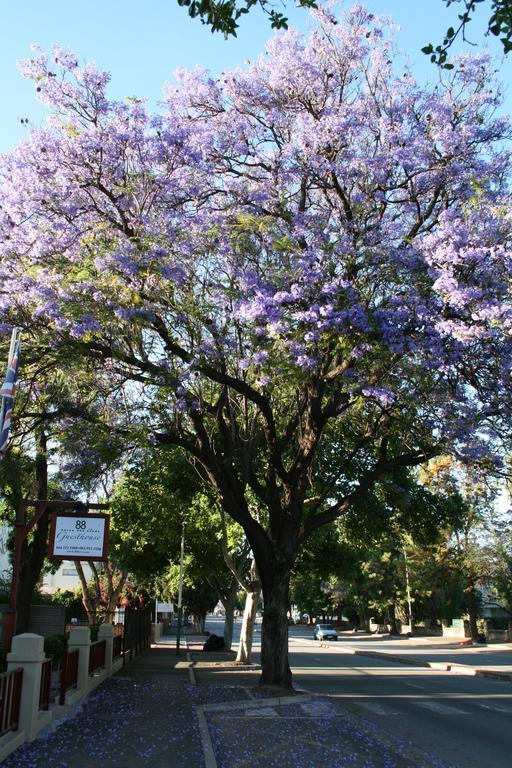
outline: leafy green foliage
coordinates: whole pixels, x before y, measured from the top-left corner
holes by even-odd
[[[52,658],[52,665],[55,669],[58,666],[61,659],[68,646],[68,636],[64,634],[59,634],[55,635],[51,635],[44,638],[44,653]]]
[[[159,574],[166,569],[170,559],[178,560],[182,521],[186,517],[193,498],[200,488],[200,481],[181,451],[175,449],[141,454],[131,467],[125,471],[116,485],[111,502],[111,518],[116,537],[111,557],[135,575],[146,577]]]
[[[460,35],[466,42],[466,30],[478,5],[489,2],[489,0],[444,0],[447,6],[457,3],[463,3],[463,11],[458,14],[458,24],[455,28],[451,25],[445,33],[442,44],[435,46],[431,43],[422,48],[422,52],[429,56],[432,62],[447,70],[453,69],[453,64],[447,61],[450,48]],[[491,8],[491,14],[488,21],[487,33],[499,37],[505,54],[509,53],[512,48],[512,0],[490,0]]]
[[[407,468],[395,468],[372,492],[351,508],[339,523],[316,532],[305,545],[292,580],[292,600],[301,610],[310,614],[353,612],[362,624],[372,615],[387,622],[391,607],[407,620],[406,561],[407,557],[415,614],[426,619],[450,619],[461,615],[464,601],[464,584],[458,552],[450,540],[451,532],[462,527],[467,514],[466,505],[455,487],[420,483],[417,476]],[[340,479],[336,474],[341,449],[334,440],[329,451],[323,451],[319,460],[322,464],[320,483],[344,484],[350,482],[350,474]],[[354,473],[360,471],[359,467],[353,466]],[[351,462],[344,462],[346,468]]]
[[[239,22],[243,16],[249,13],[254,6],[259,6],[268,17],[273,29],[288,29],[288,20],[284,14],[274,9],[272,3],[268,0],[217,0],[176,0],[180,6],[188,8],[190,18],[200,18],[201,22],[211,28],[212,33],[221,32],[226,38],[230,36],[236,37],[236,31],[239,26]],[[297,6],[305,8],[316,8],[318,3],[314,0],[298,0]]]
[[[352,565],[351,559],[352,551],[348,545],[340,540],[339,533],[335,525],[331,524],[315,531],[305,544],[295,565],[291,579],[290,594],[291,603],[296,604],[301,612],[313,616],[328,614],[339,612],[340,604],[344,600],[339,588],[340,574],[349,572]],[[332,579],[334,573],[337,577]]]
[[[187,611],[198,615],[214,607],[232,577],[225,563],[221,546],[222,530],[218,506],[213,496],[207,493],[199,477],[180,449],[165,449],[141,454],[131,468],[127,469],[115,487],[111,508],[114,539],[112,558],[130,571],[135,580],[152,584],[151,593],[172,601],[177,601],[181,538],[183,525],[185,533],[184,583],[183,601]],[[226,528],[227,548],[232,556],[244,547],[241,529],[230,520]]]
[[[497,558],[497,566],[494,576],[493,583],[496,593],[496,600],[512,614],[512,536],[510,530],[499,537],[495,551]]]

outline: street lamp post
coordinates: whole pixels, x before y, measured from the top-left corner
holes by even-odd
[[[180,651],[180,636],[182,620],[182,597],[183,587],[184,565],[184,551],[185,529],[185,524],[183,520],[182,527],[181,545],[180,562],[180,573],[179,577],[178,600],[177,632],[176,649],[176,654],[178,655]]]
[[[405,567],[406,587],[407,599],[409,612],[409,616],[410,630],[412,634],[413,626],[412,601],[411,597],[410,584],[409,571],[408,562],[405,545],[403,547],[404,561]]]

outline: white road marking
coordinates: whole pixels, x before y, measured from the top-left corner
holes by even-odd
[[[328,702],[316,701],[314,700],[300,705],[300,709],[307,715],[311,717],[336,717],[336,713],[333,707]]]
[[[375,702],[365,702],[357,701],[357,705],[368,711],[373,714],[378,715],[384,716],[395,715],[399,714],[398,711],[392,710],[385,706],[379,703]]]
[[[415,703],[419,706],[423,707],[432,711],[438,714],[447,715],[467,715],[471,714],[468,712],[449,705],[440,703],[436,701],[416,701]]]
[[[277,712],[271,707],[260,707],[256,709],[247,709],[244,714],[249,717],[259,717],[263,718],[272,717],[278,717]]]
[[[498,705],[494,704],[485,704],[477,701],[478,706],[484,709],[497,712],[508,714],[512,714],[512,708]]]
[[[405,683],[406,686],[409,687],[422,690],[425,690],[425,686],[420,685],[413,683]]]

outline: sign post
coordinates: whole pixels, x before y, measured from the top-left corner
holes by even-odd
[[[182,619],[182,595],[183,589],[184,567],[184,548],[185,528],[185,524],[183,521],[182,528],[180,561],[180,573],[179,578],[178,599],[177,626],[176,653],[178,656],[180,652],[180,639]]]
[[[4,640],[5,653],[10,652],[12,639],[16,632],[17,610],[17,597],[21,564],[21,557],[22,547],[30,532],[35,526],[48,508],[55,510],[77,510],[74,515],[72,511],[66,516],[81,520],[87,519],[88,515],[83,513],[90,509],[98,510],[107,509],[109,505],[90,503],[86,505],[74,500],[33,500],[27,499],[20,502],[16,515],[15,545],[14,552],[10,599],[8,611],[5,615]],[[29,522],[26,519],[28,508],[34,508],[35,512]],[[108,519],[105,525],[108,535]],[[59,559],[69,559],[63,557]]]
[[[102,514],[91,514],[87,515],[64,512],[54,512],[51,524],[48,553],[52,559],[63,560],[107,561],[107,549],[109,525],[109,516]]]

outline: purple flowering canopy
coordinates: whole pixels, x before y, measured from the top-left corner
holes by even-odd
[[[0,220],[1,320],[25,326],[28,337],[48,339],[48,349],[74,349],[127,388],[136,422],[153,440],[181,445],[203,469],[226,511],[243,526],[256,556],[265,597],[262,682],[289,685],[286,610],[289,572],[301,543],[312,530],[344,513],[394,467],[414,466],[447,449],[467,461],[487,455],[494,462],[509,422],[512,325],[510,297],[511,253],[509,122],[495,114],[500,100],[486,56],[464,57],[433,87],[421,89],[407,71],[396,71],[389,24],[356,7],[338,23],[324,10],[314,12],[318,29],[307,38],[294,31],[277,34],[256,64],[213,78],[207,71],[179,72],[177,84],[168,86],[160,114],[151,116],[141,100],[112,101],[107,97],[108,76],[91,65],[80,66],[71,52],[55,49],[51,57],[39,50],[21,68],[51,112],[46,126],[30,130],[29,138],[0,161]],[[340,462],[336,478],[323,483],[321,455],[327,442]]]

